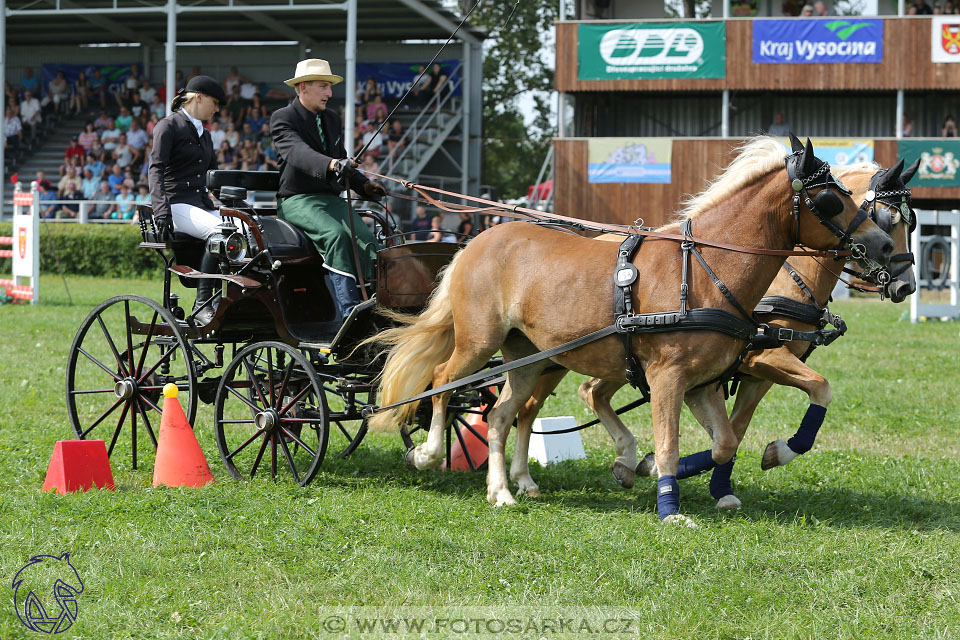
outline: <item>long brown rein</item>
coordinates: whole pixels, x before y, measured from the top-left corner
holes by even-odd
[[[850,256],[852,252],[848,250],[783,250],[749,247],[678,234],[655,231],[630,225],[618,225],[599,223],[553,213],[546,213],[516,205],[509,205],[486,199],[457,193],[368,171],[367,175],[397,183],[419,194],[428,203],[444,211],[452,213],[463,213],[484,212],[493,210],[506,211],[519,218],[530,219],[541,222],[563,222],[577,225],[585,229],[623,234],[633,233],[656,239],[662,239],[683,242],[691,241],[697,244],[748,254],[776,256],[809,256],[825,258],[837,258]],[[429,192],[444,196],[452,197],[483,204],[483,207],[469,207],[443,201],[431,196]],[[388,192],[390,196],[412,199],[409,196]]]

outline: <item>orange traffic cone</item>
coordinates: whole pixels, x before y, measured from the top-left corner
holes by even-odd
[[[80,490],[85,491],[93,487],[114,490],[114,480],[103,440],[75,440],[71,441],[57,441],[51,458],[42,491],[55,490],[61,494]]]
[[[489,455],[489,448],[486,440],[488,432],[488,425],[481,414],[469,414],[466,419],[473,429],[482,436],[483,440],[466,428],[461,429],[461,437],[469,455],[468,459],[455,432],[452,436],[450,459],[444,462],[443,469],[448,470],[468,471],[472,469],[477,469],[486,462]],[[485,411],[487,405],[482,405],[478,410]]]
[[[214,481],[207,461],[177,398],[178,388],[172,382],[163,387],[164,397],[153,481],[154,488],[160,485],[175,486],[201,487]]]

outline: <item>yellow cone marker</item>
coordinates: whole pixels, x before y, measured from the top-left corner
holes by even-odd
[[[171,383],[166,383],[163,388],[163,393],[164,397],[173,398],[177,398],[179,390],[175,384]]]

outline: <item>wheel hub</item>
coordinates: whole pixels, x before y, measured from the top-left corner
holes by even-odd
[[[267,432],[271,432],[279,428],[281,422],[280,417],[277,411],[271,408],[258,413],[254,419],[256,426],[261,429]]]
[[[128,399],[134,396],[137,391],[137,384],[134,378],[128,377],[116,382],[114,390],[117,398]]]

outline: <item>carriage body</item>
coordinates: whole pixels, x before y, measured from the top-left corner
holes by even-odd
[[[210,171],[206,184],[221,200],[222,232],[205,242],[176,232],[172,239],[158,239],[149,205],[138,208],[144,249],[157,252],[165,266],[162,301],[130,295],[112,297],[94,309],[81,326],[72,345],[67,368],[67,402],[71,423],[78,438],[101,437],[109,442],[110,455],[128,424],[134,469],[137,465],[137,425],[155,444],[163,384],[176,383],[187,418],[193,424],[199,402],[214,404],[216,441],[228,469],[235,477],[252,476],[267,466],[275,477],[287,465],[298,484],[309,483],[325,456],[328,440],[338,456],[350,455],[367,432],[363,409],[375,403],[375,379],[383,363],[371,349],[357,348],[362,341],[387,325],[375,306],[416,313],[425,305],[440,271],[460,247],[449,243],[405,243],[382,214],[367,212],[387,246],[377,253],[377,282],[367,286],[378,295],[358,306],[347,318],[340,318],[323,276],[323,262],[307,235],[278,217],[275,209],[255,209],[243,200],[247,190],[274,191],[279,181],[277,172]],[[200,278],[216,278],[219,296],[212,319],[202,324],[184,310],[172,286],[175,275],[184,286],[193,289]],[[221,274],[202,274],[198,268],[208,242],[219,256]],[[478,395],[468,390],[461,401],[468,410]],[[258,438],[261,447],[247,445]]]

